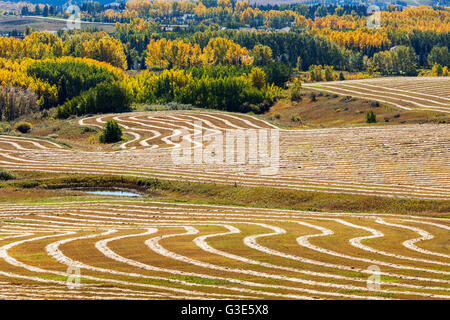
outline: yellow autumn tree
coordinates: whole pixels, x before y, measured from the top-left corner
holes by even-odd
[[[180,40],[168,40],[164,38],[159,40],[151,40],[147,48],[146,64],[150,67],[169,68],[169,69],[176,68],[182,68],[190,66],[202,64],[201,57],[201,49],[197,44],[193,45]]]
[[[119,40],[112,38],[108,37],[106,38],[102,38],[98,40],[93,39],[84,41],[81,47],[80,51],[80,56],[97,60],[109,63],[114,66],[123,69],[127,69],[127,62],[126,58],[122,44]]]
[[[194,12],[197,16],[202,17],[206,16],[207,12],[207,9],[205,5],[204,6],[202,2],[199,2],[197,6],[194,10]]]
[[[247,48],[243,47],[236,43],[231,40],[220,37],[210,39],[207,46],[203,49],[203,60],[204,64],[209,65],[219,64],[246,65],[251,65],[253,62],[253,58],[249,54]]]

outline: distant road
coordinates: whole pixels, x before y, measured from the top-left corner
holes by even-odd
[[[46,20],[50,20],[57,21],[65,22],[72,21],[68,19],[67,19],[51,17],[35,16],[20,16],[18,17],[25,18],[34,18]],[[99,22],[95,22],[89,21],[80,20],[81,23],[87,24],[91,24],[108,25],[113,25],[113,27],[116,23]]]

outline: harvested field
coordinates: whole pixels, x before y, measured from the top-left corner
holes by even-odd
[[[346,96],[350,96],[365,99],[378,101],[401,109],[410,110],[418,109],[423,110],[436,111],[446,113],[450,113],[450,78],[446,77],[424,77],[420,78],[414,77],[409,78],[405,77],[381,78],[358,80],[323,82],[306,84],[302,85],[307,88]]]
[[[447,219],[407,217],[393,215],[341,214],[157,202],[116,200],[98,200],[45,204],[0,204],[0,297],[10,299],[60,298],[65,299],[180,299],[188,298],[211,299],[223,298],[268,299],[450,299],[450,286],[449,223]],[[68,267],[80,269],[81,287],[71,290],[67,288]],[[367,278],[377,276],[379,271],[380,287],[367,286]]]
[[[199,148],[201,143],[196,141],[195,136],[201,129],[204,136],[230,129],[275,129],[272,124],[247,115],[191,111],[175,112],[165,111],[106,115],[84,118],[79,121],[80,125],[102,127],[107,119],[117,119],[129,140],[120,144],[116,152],[90,152],[65,148],[49,141],[24,137],[0,136],[0,166],[5,169],[19,171],[35,171],[61,173],[113,174],[126,176],[157,177],[165,179],[236,184],[247,186],[271,186],[288,189],[367,195],[373,195],[408,198],[450,200],[450,124],[409,125],[384,127],[343,128],[308,130],[279,130],[280,146],[279,169],[276,175],[262,175],[258,165],[217,163],[213,164],[196,163],[178,164],[173,161],[172,153],[184,139]]]

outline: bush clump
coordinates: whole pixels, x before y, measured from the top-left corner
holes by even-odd
[[[294,80],[289,89],[290,100],[292,101],[296,101],[298,102],[302,100],[302,90],[301,82],[298,80]]]
[[[20,122],[18,122],[15,126],[15,130],[19,131],[21,133],[26,134],[26,133],[30,132],[31,128],[32,128],[32,124],[28,122],[22,121]]]
[[[12,180],[16,179],[16,177],[12,172],[1,169],[0,170],[0,181],[5,181]]]
[[[112,143],[117,142],[122,140],[122,130],[118,124],[117,121],[113,120],[108,120],[107,123],[99,137],[99,141],[102,143]]]
[[[302,123],[301,117],[299,116],[292,116],[291,119],[292,122],[295,122]]]
[[[366,122],[369,123],[375,123],[377,122],[375,113],[371,110],[366,113]]]
[[[8,123],[4,122],[0,122],[0,133],[7,133],[11,131],[11,127]]]

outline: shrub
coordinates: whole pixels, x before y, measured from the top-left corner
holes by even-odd
[[[108,120],[107,123],[99,137],[99,141],[102,143],[112,143],[117,142],[122,140],[122,130],[118,124],[117,121],[113,120]]]
[[[11,131],[11,126],[7,123],[0,123],[0,133],[6,133]]]
[[[16,130],[24,134],[29,132],[31,130],[32,126],[29,122],[21,121],[22,122],[18,122],[15,126],[15,130]]]
[[[16,177],[12,172],[1,169],[0,170],[0,180],[4,181],[16,179]]]
[[[281,115],[278,113],[274,113],[274,118],[279,119],[281,118]]]
[[[295,122],[302,123],[301,117],[299,116],[292,116],[291,119],[292,122]]]
[[[289,92],[290,100],[293,101],[300,101],[302,100],[301,83],[298,79],[295,79],[292,83],[289,88]]]
[[[316,97],[316,93],[312,92],[311,91],[310,97],[310,101],[313,102],[317,101]]]
[[[377,122],[375,113],[371,110],[366,113],[366,122],[369,123],[375,123]]]

